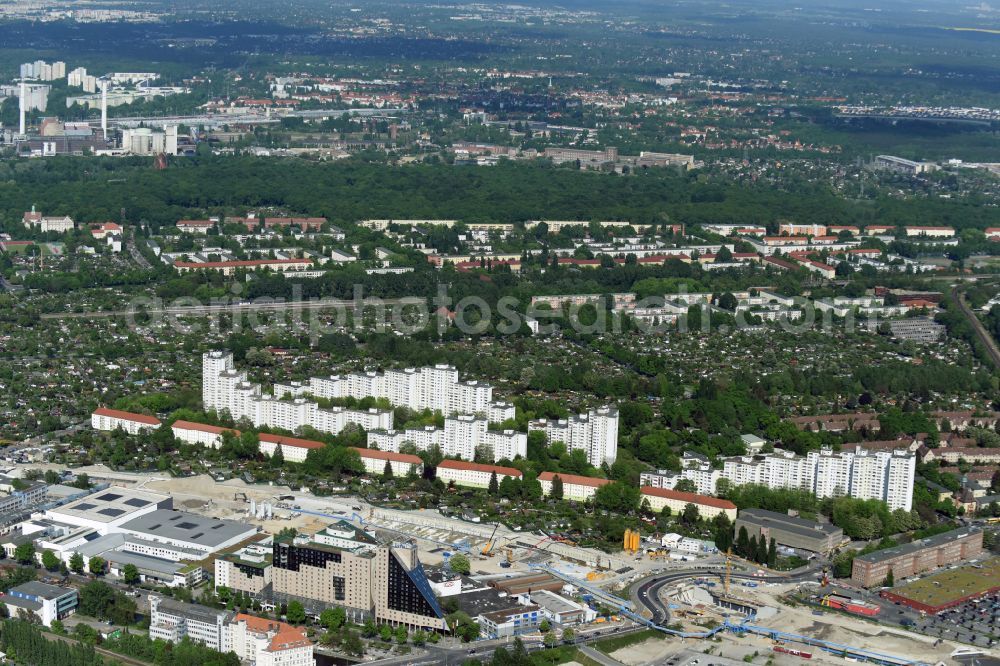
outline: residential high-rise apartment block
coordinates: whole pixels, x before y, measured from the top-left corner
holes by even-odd
[[[678,472],[667,470],[658,470],[654,472],[643,472],[640,476],[640,486],[646,486],[658,488],[674,489],[681,479],[686,479],[694,483],[697,494],[712,495],[716,493],[716,485],[718,480],[722,475],[721,471],[713,468],[708,458],[701,454],[689,451],[683,453],[682,464],[682,470]]]
[[[473,460],[478,450],[496,461],[526,456],[527,435],[511,429],[493,431],[488,425],[515,418],[513,404],[492,401],[492,386],[481,382],[460,380],[454,367],[442,365],[413,369],[358,373],[317,378],[307,381],[274,384],[273,394],[265,394],[260,384],[248,382],[247,372],[236,370],[231,352],[211,351],[203,355],[203,401],[205,408],[228,412],[233,419],[246,418],[256,426],[275,427],[294,432],[306,424],[322,432],[337,433],[349,424],[357,424],[369,431],[368,447],[397,453],[404,443],[413,443],[419,451],[439,446],[444,455]],[[442,412],[446,417],[444,429],[429,427],[418,430],[394,431],[392,411],[378,409],[354,410],[342,407],[321,408],[312,398],[330,399],[375,397],[386,399],[395,406],[403,406],[416,411],[429,410]]]
[[[455,367],[444,365],[416,369],[388,370],[381,372],[369,372],[310,379],[309,384],[275,387],[276,395],[282,389],[305,391],[314,396],[328,399],[352,397],[359,399],[366,397],[387,398],[394,406],[404,406],[412,410],[421,411],[425,409],[441,412],[446,415],[459,414],[487,413],[492,399],[492,387],[488,384],[476,381],[461,381]]]
[[[588,461],[591,465],[600,466],[606,462],[611,465],[617,457],[617,445],[619,422],[619,414],[616,407],[605,406],[567,419],[553,420],[540,419],[529,423],[529,431],[541,431],[545,433],[549,442],[563,442],[569,450],[582,450],[586,452]]]
[[[774,488],[788,488],[806,490],[821,498],[843,496],[884,501],[892,509],[911,510],[916,458],[912,452],[902,449],[891,451],[869,451],[857,446],[853,451],[835,452],[829,449],[798,456],[791,452],[778,450],[770,454],[726,458],[720,477],[728,480],[734,485],[758,484]]]
[[[527,453],[527,434],[510,429],[500,430],[489,430],[489,420],[478,416],[463,414],[446,418],[443,430],[430,426],[420,429],[372,431],[368,433],[368,447],[397,452],[405,443],[413,444],[417,450],[425,451],[435,446],[440,448],[444,456],[474,460],[477,450],[494,461],[513,460],[518,456],[525,457]]]
[[[246,418],[256,427],[266,426],[280,428],[294,432],[307,425],[323,432],[338,433],[349,424],[357,424],[369,430],[392,427],[392,412],[387,410],[354,410],[338,407],[323,409],[316,403],[301,397],[283,401],[278,396],[288,392],[272,395],[264,394],[261,385],[248,382],[247,373],[235,370],[232,354],[227,352],[213,351],[203,355],[203,376],[202,397],[205,408],[227,413],[234,419]]]

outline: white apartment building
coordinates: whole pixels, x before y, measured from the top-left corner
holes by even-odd
[[[260,666],[314,666],[313,645],[306,635],[304,630],[276,620],[266,619],[240,613],[226,627],[226,642],[228,649],[236,653],[242,662]]]
[[[560,473],[555,473],[546,471],[538,474],[538,480],[542,487],[544,496],[551,496],[554,478],[558,477],[563,483],[563,499],[578,502],[586,501],[594,496],[598,488],[612,482],[607,479],[589,477]]]
[[[432,367],[412,368],[331,376],[311,379],[307,391],[314,396],[329,399],[351,397],[359,399],[367,397],[386,398],[395,406],[403,406],[416,411],[427,409],[441,412],[446,415],[459,414],[486,413],[492,398],[492,386],[481,382],[459,380],[458,372],[453,366],[437,365]]]
[[[821,498],[847,496],[863,499],[875,499],[886,502],[890,509],[911,510],[916,458],[912,452],[902,449],[891,451],[869,451],[857,446],[851,451],[835,452],[829,449],[811,452],[806,456],[798,456],[791,452],[778,450],[771,454],[741,456],[725,459],[721,476],[735,485],[757,484],[775,488],[788,488],[806,490]]]
[[[309,451],[315,449],[322,449],[326,444],[317,441],[264,433],[259,433],[259,451],[268,457],[273,456],[278,447],[281,447],[282,455],[285,461],[300,463],[305,462]]]
[[[91,425],[95,430],[106,431],[114,431],[120,427],[129,434],[136,435],[145,430],[157,429],[162,424],[159,420],[151,416],[101,407],[92,413]]]
[[[240,431],[234,429],[193,422],[178,420],[172,424],[172,430],[175,438],[189,444],[196,444],[218,449],[221,445],[223,433],[227,431],[232,432],[237,438],[241,435]]]
[[[907,237],[922,237],[947,238],[955,236],[955,228],[947,226],[905,226],[905,232]]]
[[[569,450],[582,450],[586,452],[588,461],[591,465],[600,466],[606,462],[610,464],[616,460],[619,420],[619,413],[616,407],[605,406],[567,419],[553,420],[540,419],[529,423],[529,431],[544,431],[549,442],[563,442]]]
[[[680,480],[685,479],[694,483],[697,493],[704,495],[715,495],[717,482],[722,475],[721,471],[714,469],[706,457],[693,452],[685,452],[682,463],[682,469],[679,473],[668,470],[658,470],[654,472],[644,472],[640,474],[640,486],[657,488],[674,489]]]
[[[202,395],[205,408],[227,413],[234,419],[247,418],[257,427],[276,427],[294,432],[307,425],[323,432],[338,433],[349,424],[357,424],[368,430],[392,428],[392,412],[387,410],[354,410],[338,407],[323,409],[316,403],[301,397],[295,397],[291,400],[280,400],[280,395],[304,395],[308,390],[277,384],[275,395],[264,395],[261,385],[248,382],[246,373],[235,370],[232,354],[228,352],[212,351],[203,355],[203,378]]]
[[[420,474],[423,468],[423,462],[418,456],[387,451],[359,448],[355,448],[359,455],[367,473],[374,475],[383,475],[387,463],[390,465],[393,475],[397,477],[405,477],[411,473]]]
[[[403,444],[412,443],[418,451],[426,451],[437,445],[445,456],[474,460],[477,450],[493,460],[513,460],[518,457],[525,457],[527,453],[527,434],[506,428],[501,431],[489,429],[489,421],[466,413],[446,418],[444,429],[431,426],[401,431],[389,430],[369,430],[367,442],[370,449],[398,452]]]
[[[522,479],[522,473],[514,468],[451,460],[444,460],[437,467],[437,478],[446,484],[454,482],[456,486],[461,486],[479,488],[488,488],[492,474],[496,473],[498,483],[506,477],[511,477],[519,480]]]

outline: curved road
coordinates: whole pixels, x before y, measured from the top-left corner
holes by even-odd
[[[663,588],[686,579],[708,577],[724,578],[725,573],[715,569],[695,569],[675,572],[656,576],[642,581],[638,587],[634,589],[633,598],[637,605],[648,612],[653,623],[663,627],[669,622],[670,614],[667,605],[660,596]],[[732,572],[730,578],[736,580],[750,580],[763,583],[778,583],[799,582],[815,579],[819,570],[819,565],[788,575],[759,575]]]

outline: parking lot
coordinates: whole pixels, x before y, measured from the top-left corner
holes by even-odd
[[[994,593],[973,601],[945,610],[934,616],[926,618],[917,624],[917,629],[930,635],[951,639],[986,647],[991,647],[996,644],[1000,633],[1000,593]]]

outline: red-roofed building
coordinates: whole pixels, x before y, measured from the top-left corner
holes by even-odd
[[[819,274],[827,279],[833,279],[836,274],[836,270],[834,267],[824,263],[807,259],[800,261],[804,267],[812,272]]]
[[[864,230],[865,234],[869,236],[886,235],[894,235],[896,231],[896,227],[892,225],[867,225]]]
[[[985,235],[987,240],[1000,240],[1000,228],[994,227],[985,229]]]
[[[313,644],[308,638],[304,630],[276,620],[261,618],[239,612],[226,627],[229,648],[238,656],[241,661],[259,666],[314,666]]]
[[[326,444],[318,441],[265,433],[260,433],[259,438],[259,448],[261,453],[272,457],[280,444],[283,457],[286,461],[301,463],[305,461],[309,450],[323,448]]]
[[[173,265],[180,273],[184,273],[196,270],[208,270],[217,271],[227,276],[234,274],[238,269],[249,270],[268,269],[279,272],[292,272],[308,270],[313,267],[312,261],[308,259],[288,258],[290,259],[267,259],[195,262],[176,260]]]
[[[353,448],[358,453],[367,472],[374,475],[383,475],[387,463],[390,465],[394,476],[404,477],[411,473],[420,474],[423,468],[423,462],[417,455],[405,454],[389,451],[382,451],[377,449]]]
[[[487,488],[492,476],[495,472],[498,482],[503,481],[504,477],[509,477],[520,480],[523,476],[520,470],[514,468],[453,460],[444,460],[437,467],[437,478],[446,484],[453,482],[457,486],[480,488]]]
[[[607,479],[597,478],[545,471],[538,475],[538,479],[542,486],[543,492],[546,496],[551,495],[553,479],[558,476],[563,484],[563,499],[582,502],[593,497],[599,487],[612,483]]]
[[[299,228],[304,231],[320,231],[323,225],[327,223],[327,219],[323,217],[290,217],[286,218],[264,218],[264,227],[269,229],[276,227],[287,227],[294,226]]]
[[[239,438],[241,434],[239,430],[194,422],[179,420],[172,423],[172,430],[175,438],[190,444],[198,444],[218,449],[222,443],[222,433],[229,431]]]
[[[121,428],[129,434],[138,435],[141,431],[156,429],[162,424],[156,417],[124,411],[101,407],[92,413],[92,426],[95,430],[112,431]]]
[[[836,235],[840,234],[842,232],[846,232],[850,234],[855,236],[860,234],[860,229],[856,226],[828,226],[827,230],[829,234]]]
[[[737,513],[737,506],[730,501],[709,496],[687,492],[649,486],[645,486],[640,489],[643,499],[649,501],[650,507],[657,514],[661,512],[664,507],[670,507],[672,515],[682,514],[688,504],[693,504],[698,508],[700,517],[711,520],[720,513],[724,513],[731,521],[735,520]]]
[[[795,270],[799,267],[792,263],[781,259],[769,256],[765,256],[763,259],[763,263],[768,266],[781,270]]]
[[[101,240],[106,238],[108,234],[122,234],[122,227],[116,223],[112,222],[107,222],[90,227],[90,232],[95,239]]]

